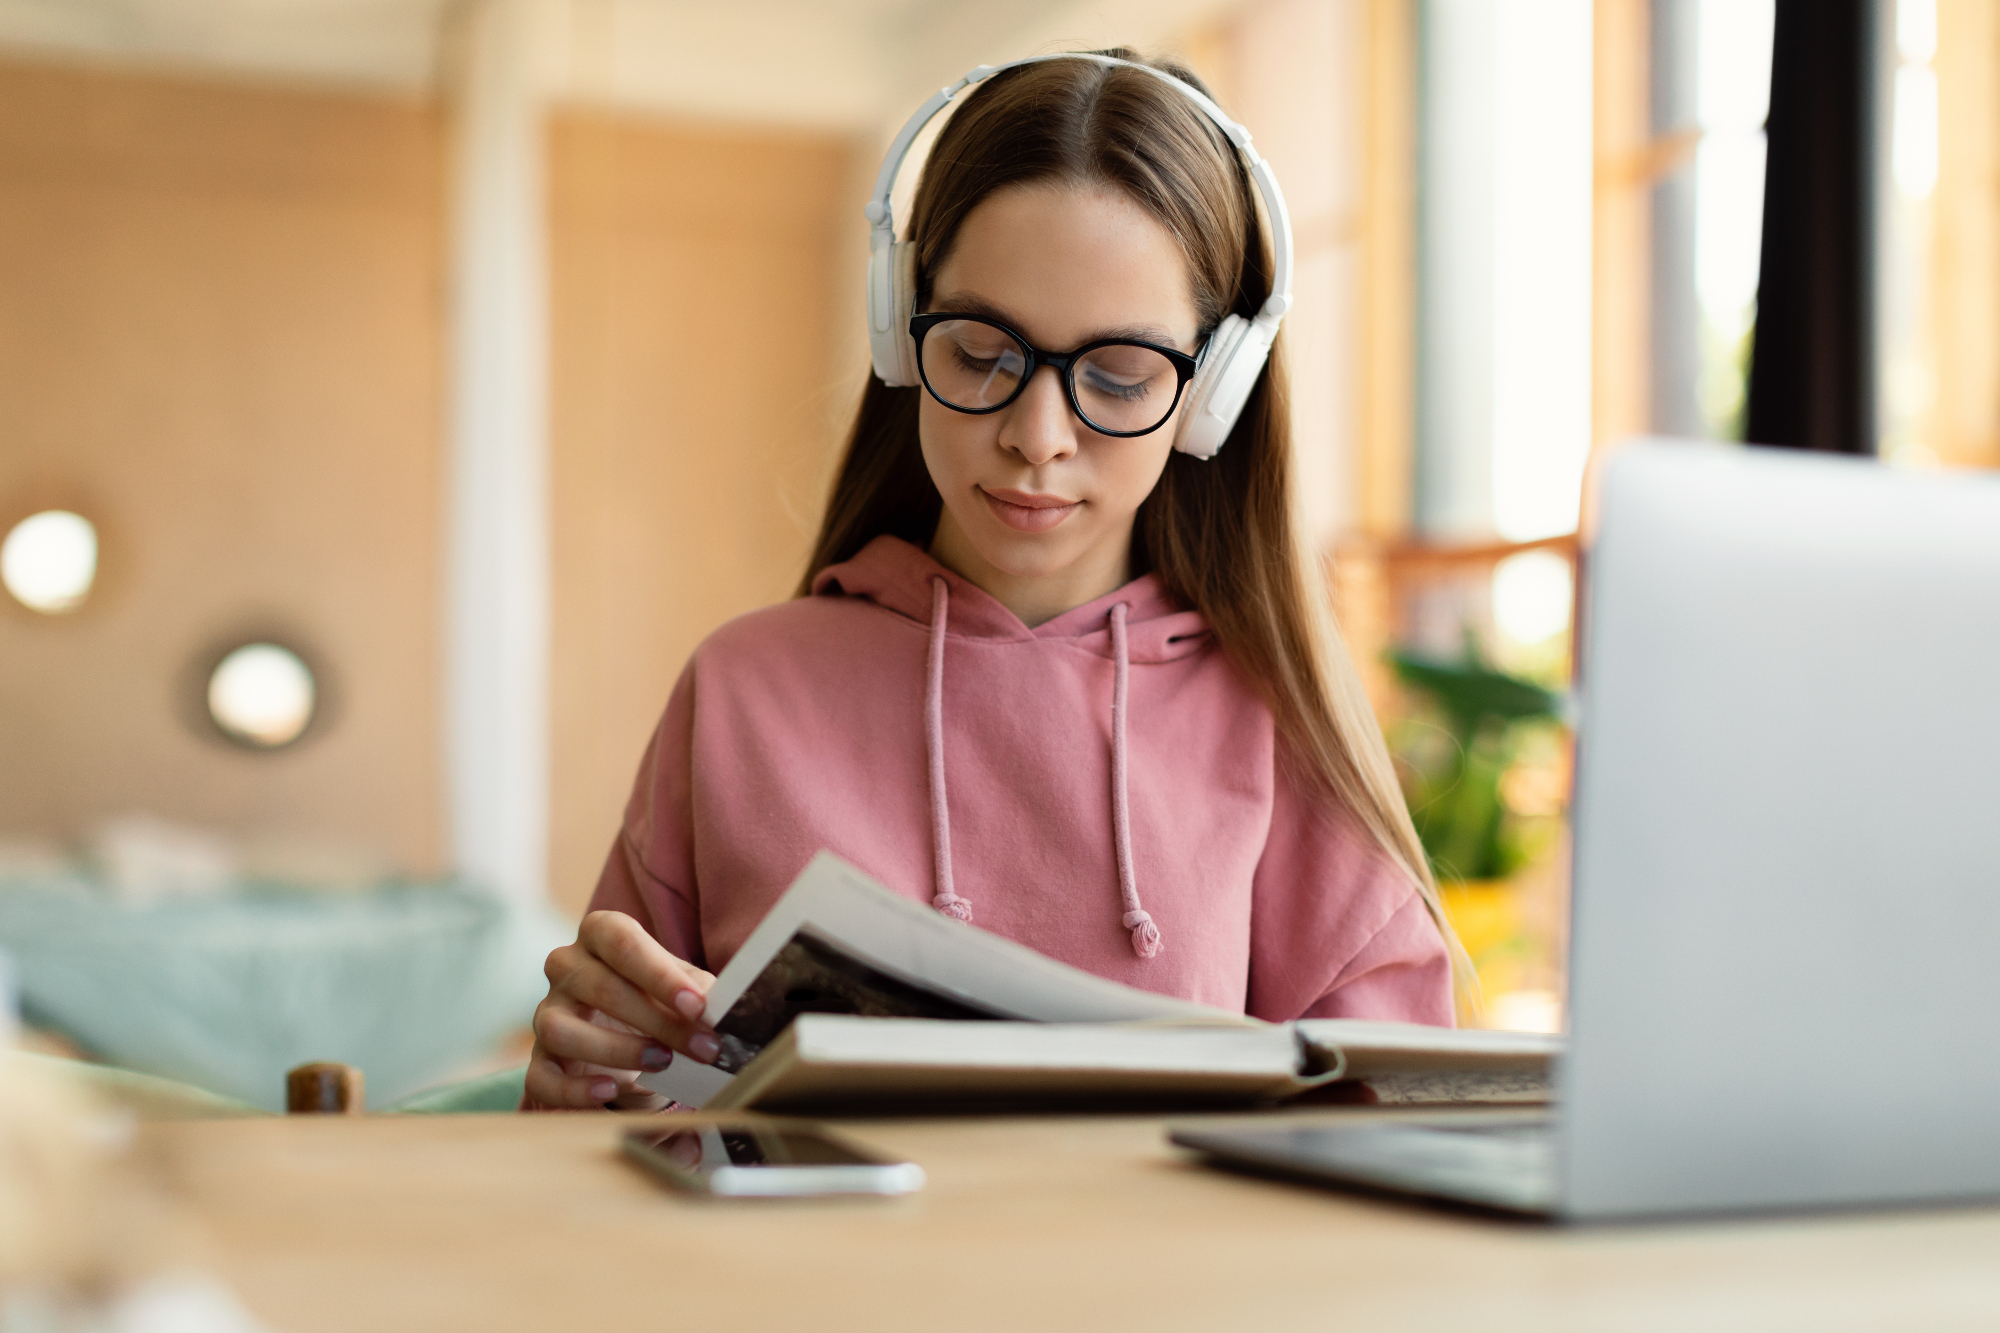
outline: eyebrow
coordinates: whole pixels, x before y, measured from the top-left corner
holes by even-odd
[[[957,294],[935,299],[929,303],[931,313],[949,313],[981,316],[1005,324],[1010,328],[1019,329],[1020,321],[999,305],[973,294]],[[1076,346],[1107,340],[1134,340],[1148,342],[1178,349],[1179,344],[1172,334],[1159,325],[1135,324],[1097,330],[1077,341]]]

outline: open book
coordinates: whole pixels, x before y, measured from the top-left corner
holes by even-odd
[[[641,1077],[641,1085],[686,1105],[705,1108],[816,1111],[1128,1104],[1248,1104],[1279,1100],[1334,1081],[1364,1082],[1380,1101],[1540,1101],[1547,1097],[1549,1063],[1561,1039],[1545,1035],[1444,1029],[1411,1024],[1332,1019],[1278,1025],[1110,982],[897,896],[828,852],[816,856],[719,974],[705,1012],[723,1047],[713,1066],[679,1058],[666,1070]]]

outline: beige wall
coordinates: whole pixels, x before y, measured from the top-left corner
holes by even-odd
[[[1384,659],[1393,628],[1393,606],[1380,548],[1405,536],[1411,521],[1414,435],[1415,6],[1412,0],[1257,0],[1190,36],[1185,52],[1229,110],[1251,129],[1285,191],[1295,236],[1297,307],[1286,321],[1303,514],[1321,550],[1337,554],[1332,571],[1338,619],[1371,698],[1385,713],[1396,696]]]
[[[1207,62],[1230,113],[1244,122],[1279,179],[1291,220],[1295,243],[1294,308],[1283,329],[1291,369],[1292,411],[1302,517],[1316,546],[1326,547],[1357,525],[1358,437],[1357,355],[1361,294],[1362,191],[1365,147],[1366,77],[1364,61],[1367,15],[1362,0],[1263,0],[1244,7],[1195,46],[1194,59]]]
[[[586,901],[614,833],[644,744],[690,651],[718,623],[788,595],[803,568],[835,445],[828,420],[859,391],[859,372],[835,345],[840,244],[852,240],[849,147],[841,138],[737,132],[568,111],[555,119],[551,140],[553,624],[551,885],[557,902],[576,910]]]
[[[0,64],[0,525],[47,506],[76,507],[99,524],[105,553],[98,591],[80,613],[52,619],[0,602],[0,834],[74,838],[104,815],[140,810],[249,835],[288,835],[349,847],[418,873],[441,868],[444,846],[438,682],[443,128],[431,103],[40,66]],[[845,139],[755,133],[566,111],[551,124],[553,637],[551,881],[559,902],[580,908],[609,842],[646,737],[688,652],[721,621],[787,595],[799,573],[859,367],[835,330],[854,166]],[[199,667],[231,638],[283,636],[324,668],[327,723],[290,751],[253,755],[218,741],[199,723]]]
[[[1303,517],[1316,543],[1328,549],[1344,539],[1399,537],[1409,522],[1412,448],[1415,15],[1412,0],[1254,0],[1189,35],[1182,48],[1230,113],[1248,126],[1285,192],[1295,243],[1295,309],[1285,322]]]
[[[0,833],[72,836],[101,814],[139,809],[232,830],[300,835],[348,845],[418,871],[435,865],[441,842],[436,672],[441,134],[433,109],[414,100],[301,92],[52,67],[0,66],[0,526],[48,504],[77,507],[100,524],[105,552],[99,594],[74,615],[44,619],[0,596]],[[203,734],[188,718],[198,660],[235,635],[283,633],[324,663],[333,708],[325,728],[288,752],[248,754]]]

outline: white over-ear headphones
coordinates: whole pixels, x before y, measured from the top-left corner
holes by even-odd
[[[1267,162],[1254,151],[1248,129],[1228,118],[1212,100],[1165,71],[1117,58],[1085,53],[1063,53],[1025,58],[998,66],[980,66],[927,100],[910,118],[892,143],[864,213],[872,227],[867,299],[870,345],[875,374],[886,386],[903,387],[920,384],[915,343],[908,329],[915,301],[914,245],[896,240],[890,195],[901,164],[921,129],[961,91],[1005,70],[1056,59],[1080,59],[1143,70],[1189,98],[1242,153],[1272,223],[1274,250],[1272,293],[1252,319],[1230,313],[1213,332],[1200,355],[1200,367],[1191,385],[1173,448],[1205,460],[1220,451],[1267,360],[1281,320],[1292,304],[1293,240],[1283,196]]]

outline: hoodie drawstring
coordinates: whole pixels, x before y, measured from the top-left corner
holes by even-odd
[[[1160,934],[1150,915],[1142,908],[1137,890],[1130,830],[1127,773],[1128,769],[1127,730],[1129,661],[1126,628],[1127,605],[1119,602],[1111,608],[1109,620],[1115,660],[1114,694],[1112,708],[1112,802],[1114,838],[1123,908],[1122,924],[1131,932],[1131,945],[1135,954],[1143,959],[1155,956],[1160,949]]]
[[[1156,956],[1161,946],[1160,931],[1142,906],[1137,891],[1129,819],[1127,730],[1129,662],[1126,628],[1127,604],[1113,605],[1109,617],[1115,664],[1112,712],[1112,816],[1124,927],[1129,930],[1132,950],[1142,959]],[[948,802],[944,764],[943,729],[943,658],[949,607],[948,584],[942,576],[933,576],[933,600],[928,647],[925,722],[934,859],[934,909],[963,922],[973,921],[971,903],[953,891]]]
[[[949,597],[946,579],[934,575],[932,615],[930,629],[925,710],[925,723],[929,773],[929,789],[935,869],[933,906],[942,913],[968,923],[973,920],[971,903],[953,892],[949,820],[943,749],[943,661]]]

